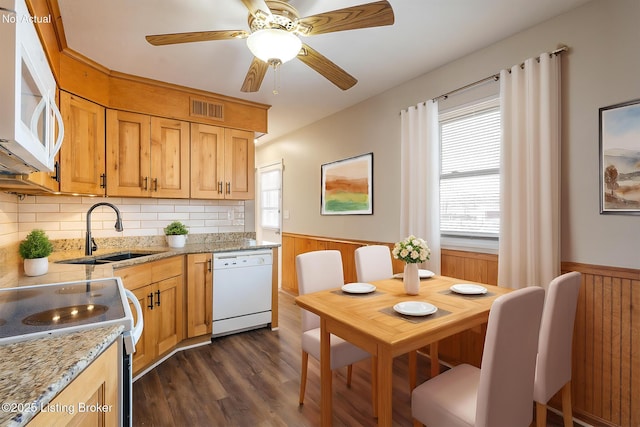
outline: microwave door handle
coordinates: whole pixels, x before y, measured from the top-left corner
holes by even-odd
[[[50,159],[52,162],[54,158],[59,151],[61,147],[63,141],[64,135],[64,127],[63,120],[60,111],[55,102],[51,102],[51,106],[54,114],[57,121],[58,127],[58,136],[56,142],[50,155]]]
[[[30,125],[30,129],[32,134],[37,136],[38,134],[37,127],[39,118],[42,112],[47,105],[47,99],[44,95],[34,110],[31,119]],[[45,137],[46,140],[46,134]]]
[[[137,321],[131,333],[133,338],[134,345],[138,342],[141,336],[143,331],[144,325],[143,315],[141,307],[137,298],[129,289],[125,289],[125,294],[127,298],[131,301],[136,310],[136,315]]]

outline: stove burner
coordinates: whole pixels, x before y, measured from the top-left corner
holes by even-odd
[[[34,326],[47,326],[70,323],[84,320],[101,315],[107,311],[108,307],[103,305],[89,304],[83,305],[71,306],[43,311],[29,316],[22,320],[23,324]]]

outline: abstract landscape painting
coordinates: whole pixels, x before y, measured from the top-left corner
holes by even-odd
[[[640,214],[640,100],[605,107],[600,109],[600,159],[601,213],[615,213]]]
[[[321,193],[321,215],[340,215],[373,214],[373,152],[363,155],[321,165],[322,184]]]

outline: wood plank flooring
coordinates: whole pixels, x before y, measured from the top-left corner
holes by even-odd
[[[265,328],[216,339],[209,345],[179,352],[135,382],[133,386],[133,426],[318,426],[320,418],[319,362],[310,357],[305,405],[298,406],[301,349],[300,344],[300,310],[295,304],[292,296],[282,292],[279,296],[280,329],[275,331]],[[372,414],[370,379],[370,361],[366,360],[354,365],[352,384],[349,389],[346,385],[346,369],[334,372],[333,389],[334,426],[375,426],[377,421]],[[393,417],[395,426],[412,426],[408,380],[407,356],[395,358],[394,365]],[[429,369],[429,359],[419,355],[418,384],[426,380]]]

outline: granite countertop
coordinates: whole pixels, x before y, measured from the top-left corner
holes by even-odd
[[[122,333],[122,326],[96,329],[0,346],[0,403],[9,405],[0,412],[0,425],[17,426],[26,424],[40,409],[48,403]],[[134,238],[123,238],[98,240],[99,250],[94,252],[94,256],[132,251],[152,252],[152,255],[100,265],[66,264],[57,262],[85,257],[83,249],[76,240],[54,242],[55,249],[49,258],[49,270],[47,274],[35,277],[26,276],[22,268],[22,261],[17,254],[17,248],[0,248],[0,288],[35,285],[115,277],[118,269],[175,256],[198,253],[211,253],[263,249],[279,247],[277,243],[258,241],[242,233],[231,233],[224,235],[201,235],[189,236],[189,243],[182,249],[171,248],[164,244],[164,236],[157,236]]]
[[[30,420],[73,380],[99,355],[123,333],[123,326],[111,326],[94,329],[0,346],[0,402],[2,406],[0,413],[0,426],[23,426]]]

